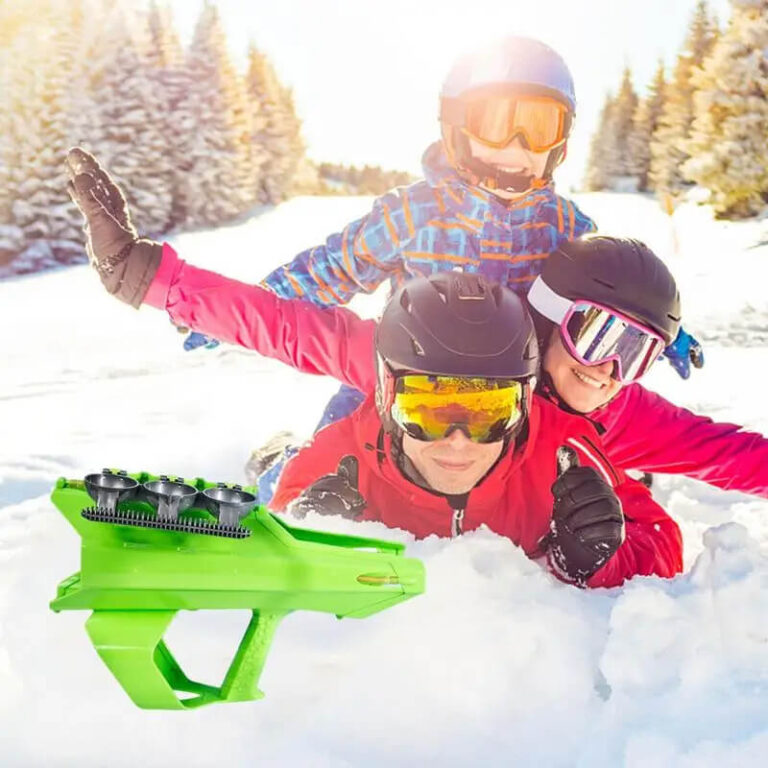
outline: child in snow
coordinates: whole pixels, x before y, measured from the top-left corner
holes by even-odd
[[[554,193],[552,174],[564,159],[577,105],[573,80],[567,65],[555,51],[537,40],[512,36],[457,61],[447,76],[440,95],[441,140],[428,148],[423,157],[424,180],[377,198],[370,213],[328,238],[326,243],[300,253],[293,261],[269,274],[262,283],[283,298],[301,298],[321,305],[344,304],[359,292],[370,292],[388,278],[396,288],[406,277],[454,268],[482,273],[524,295],[548,256],[558,244],[594,230],[594,223],[569,200]],[[682,376],[688,377],[690,360],[699,367],[703,361],[699,344],[684,332],[667,356]],[[321,425],[351,410],[363,396],[347,391],[331,403]]]

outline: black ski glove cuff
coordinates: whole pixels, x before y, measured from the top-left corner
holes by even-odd
[[[556,573],[565,579],[581,586],[612,557],[625,538],[624,518],[620,502],[614,491],[600,476],[595,469],[588,467],[572,467],[562,474],[551,487],[555,500],[550,527],[548,559]]]

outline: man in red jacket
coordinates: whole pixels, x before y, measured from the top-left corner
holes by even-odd
[[[415,278],[399,290],[388,304],[376,330],[377,386],[355,413],[319,431],[310,443],[288,462],[281,475],[271,506],[301,514],[309,510],[380,522],[410,531],[420,538],[433,534],[453,537],[483,524],[520,545],[530,557],[546,555],[554,572],[565,580],[591,586],[612,586],[636,574],[672,575],[681,569],[681,540],[678,528],[641,485],[613,468],[601,451],[599,438],[589,422],[564,413],[532,393],[538,368],[538,354],[532,322],[512,291],[463,273],[439,273],[428,278]],[[569,452],[584,465],[566,468]]]
[[[275,502],[381,521],[419,535],[455,535],[484,525],[516,542],[532,557],[545,555],[557,576],[580,585],[613,586],[636,574],[672,575],[682,569],[682,544],[678,527],[651,498],[646,488],[615,470],[604,456],[594,426],[533,394],[538,353],[532,321],[513,292],[470,274],[450,273],[411,280],[392,298],[376,331],[377,372],[372,365],[370,326],[347,312],[319,310],[306,303],[282,300],[265,291],[180,262],[169,247],[138,239],[119,190],[100,168],[91,176],[74,178],[73,196],[88,220],[89,252],[106,289],[134,307],[146,302],[164,309],[183,323],[282,360],[311,373],[331,373],[370,395],[355,413],[317,433],[313,445],[298,454],[286,468]],[[572,450],[582,466],[562,459],[558,477],[558,460]]]

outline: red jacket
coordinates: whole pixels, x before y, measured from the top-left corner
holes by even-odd
[[[186,264],[166,244],[161,265],[144,302],[168,311],[172,320],[228,342],[252,348],[304,372],[332,376],[366,393],[375,389],[375,369],[373,351],[375,323],[342,308],[319,309],[306,302],[283,300],[257,286],[247,285]],[[618,468],[683,474],[729,490],[738,490],[768,498],[768,440],[760,434],[745,431],[737,425],[718,423],[678,407],[636,383],[625,387],[613,401],[589,415],[606,430],[601,439],[611,462]]]
[[[651,497],[647,488],[612,467],[602,453],[596,430],[585,419],[564,413],[554,405],[534,395],[529,421],[528,440],[513,454],[504,456],[490,473],[469,493],[459,530],[468,531],[483,525],[519,544],[530,557],[540,556],[539,540],[548,532],[553,506],[551,487],[557,476],[556,451],[562,444],[576,448],[581,464],[595,467],[620,497],[626,521],[626,539],[614,556],[588,581],[589,586],[615,586],[633,575],[652,574],[668,577],[682,570],[682,539],[677,525]],[[447,537],[453,535],[456,515],[445,496],[422,489],[403,477],[392,458],[390,438],[384,435],[372,393],[353,414],[324,428],[284,466],[270,507],[281,510],[317,478],[335,471],[342,456],[355,455],[359,465],[359,489],[368,504],[360,519],[381,521],[390,527],[408,530],[420,539],[433,534]]]
[[[316,479],[335,470],[342,455],[355,454],[360,466],[360,490],[368,504],[363,518],[380,520],[391,526],[406,529],[421,537],[433,534],[450,535],[453,513],[444,496],[421,489],[404,478],[392,462],[388,438],[382,434],[372,395],[375,388],[372,338],[374,325],[341,308],[320,309],[306,302],[280,299],[267,291],[182,263],[167,245],[161,265],[144,302],[167,309],[173,321],[288,363],[303,372],[332,374],[371,395],[354,414],[318,432],[310,446],[287,463],[271,505],[278,510]],[[589,586],[613,586],[636,574],[674,575],[682,569],[682,543],[679,528],[652,499],[647,489],[613,468],[604,456],[596,430],[587,420],[568,414],[535,396],[529,418],[529,438],[513,455],[505,456],[471,493],[463,517],[463,531],[484,525],[518,543],[531,557],[539,554],[538,541],[547,533],[553,504],[550,488],[556,477],[556,448],[568,443],[578,451],[582,465],[594,466],[615,489],[625,511],[627,539],[612,558],[589,580]]]

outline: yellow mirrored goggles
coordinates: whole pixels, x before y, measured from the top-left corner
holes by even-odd
[[[397,377],[390,413],[393,420],[413,438],[425,441],[433,441],[445,438],[452,429],[460,429],[474,442],[487,443],[502,440],[518,423],[523,416],[524,402],[524,384],[518,380],[437,376],[418,374],[407,374]]]

